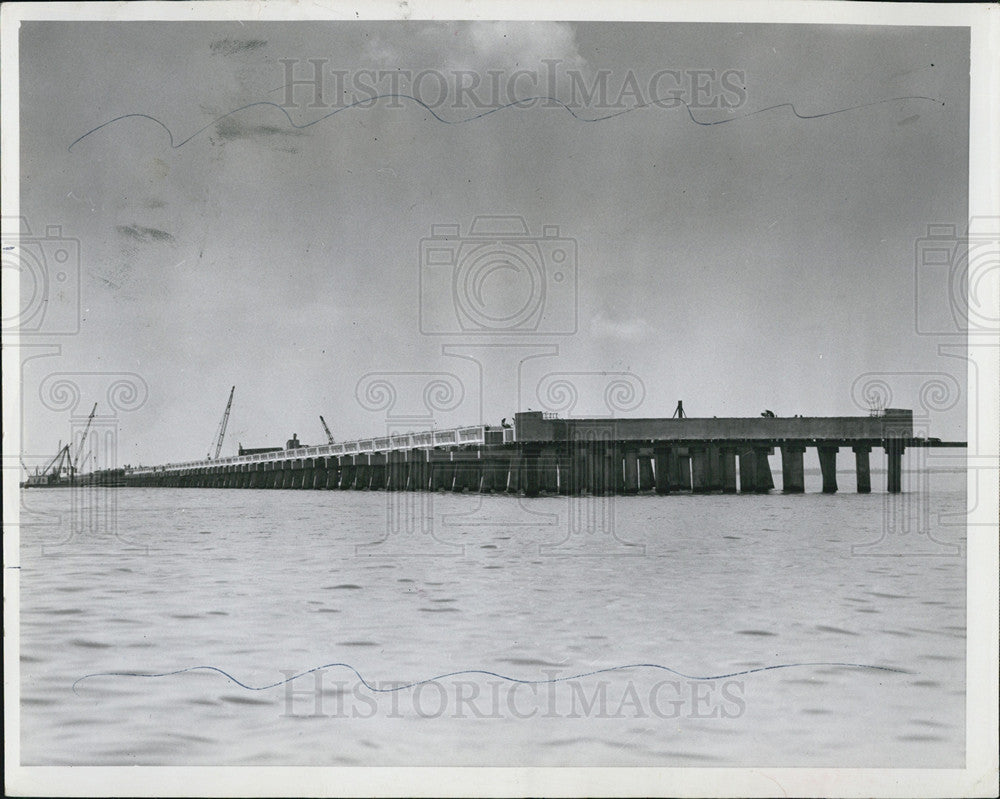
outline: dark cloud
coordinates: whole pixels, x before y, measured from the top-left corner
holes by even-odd
[[[115,226],[118,233],[133,240],[144,243],[151,242],[174,242],[174,236],[167,232],[159,229],[146,227],[133,224],[126,226]]]
[[[215,126],[215,132],[218,137],[227,141],[241,139],[249,139],[276,136],[301,136],[304,132],[288,125],[273,125],[245,122],[234,116],[230,116],[218,121]]]
[[[232,56],[238,54],[257,50],[266,46],[267,41],[262,39],[248,39],[244,40],[227,38],[212,41],[209,48],[214,55]]]

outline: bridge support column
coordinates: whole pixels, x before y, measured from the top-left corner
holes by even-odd
[[[370,487],[372,472],[369,461],[369,455],[359,453],[355,458],[355,476],[353,486],[355,490],[368,490]]]
[[[735,494],[737,490],[736,465],[736,453],[732,448],[724,447],[719,450],[720,486],[723,493],[730,494]]]
[[[716,445],[709,445],[707,448],[707,487],[709,492],[721,491],[722,487],[722,478],[720,452],[720,448]]]
[[[671,448],[665,445],[657,444],[654,449],[655,490],[657,495],[664,495],[669,494],[671,489],[670,472],[670,464]]]
[[[622,454],[622,458],[624,462],[623,491],[624,494],[637,494],[639,490],[638,452],[636,447],[632,445],[624,445],[618,449]]]
[[[738,456],[739,460],[739,487],[740,493],[756,493],[756,453],[751,449],[746,449],[739,452]]]
[[[435,450],[430,452],[431,462],[431,491],[446,491],[451,489],[453,480],[452,469],[450,458],[450,453],[446,451]]]
[[[774,488],[773,476],[772,475],[768,458],[770,447],[754,447],[755,473],[755,489],[756,493],[767,493]]]
[[[902,456],[905,450],[904,444],[898,439],[889,438],[885,446],[885,450],[888,457],[887,493],[901,493],[902,487]]]
[[[562,495],[570,495],[572,492],[572,486],[573,458],[571,445],[565,445],[564,449],[558,452],[557,459],[558,483],[558,493]]]
[[[692,467],[690,451],[678,454],[678,468],[679,480],[678,484],[679,490],[686,492],[692,491]]]
[[[586,491],[587,487],[588,461],[587,448],[585,444],[580,442],[576,442],[572,445],[571,452],[571,456],[572,460],[570,468],[570,490],[573,495],[581,495]]]
[[[703,446],[691,446],[690,450],[692,489],[693,493],[707,493],[710,489],[709,456],[709,452],[707,448]]]
[[[291,469],[291,465],[289,461],[282,461],[277,464],[277,468],[280,470],[276,482],[276,488],[281,489],[286,489],[290,487],[292,475]]]
[[[404,486],[405,490],[410,491],[420,490],[420,450],[412,449],[406,451],[404,456],[405,480]]]
[[[609,493],[616,495],[621,495],[625,493],[625,454],[626,446],[616,442],[609,445],[609,454],[613,471],[612,475],[612,479],[609,485]]]
[[[539,448],[535,446],[525,446],[523,452],[524,476],[524,491],[526,497],[538,497],[540,488],[540,459],[541,454]]]
[[[331,491],[340,487],[340,463],[342,459],[332,454],[326,461],[326,487]]]
[[[653,461],[653,457],[650,451],[645,452],[640,451],[638,462],[639,492],[649,492],[655,490],[655,479]]]
[[[497,465],[501,460],[496,456],[499,454],[488,449],[482,450],[482,465],[480,469],[482,476],[479,482],[479,492],[482,494],[491,494],[497,490]]]
[[[803,458],[805,447],[798,444],[781,445],[783,488],[783,493],[804,493],[804,465]]]
[[[399,450],[397,454],[396,475],[395,490],[400,491],[410,490],[411,472],[414,466],[410,450]]]
[[[405,470],[406,462],[406,453],[399,449],[393,449],[386,453],[386,471],[388,474],[385,484],[386,491],[401,491],[406,488],[406,474]]]
[[[594,495],[597,493],[596,489],[598,469],[596,445],[592,442],[585,442],[581,445],[582,459],[582,490],[587,493]]]
[[[313,482],[311,487],[315,490],[321,490],[326,488],[328,477],[327,459],[320,457],[313,460],[314,467]]]
[[[540,456],[539,465],[540,472],[539,479],[539,486],[541,491],[550,495],[554,495],[559,493],[558,469],[559,464],[559,460],[557,452],[555,448],[550,446],[543,449]]]
[[[353,482],[354,476],[354,457],[350,455],[343,455],[339,457],[337,489],[342,490],[346,490],[350,488]]]
[[[610,464],[610,455],[607,451],[604,443],[593,443],[592,448],[592,475],[590,479],[590,491],[594,496],[604,495],[608,493],[613,473]]]
[[[523,458],[519,446],[510,451],[510,455],[507,470],[507,474],[506,491],[511,494],[519,494],[523,486]]]
[[[315,471],[313,458],[303,459],[299,461],[301,467],[299,479],[295,487],[299,489],[312,489]]]
[[[470,465],[467,460],[467,453],[463,450],[458,450],[453,452],[453,458],[452,467],[454,475],[451,490],[455,493],[462,493],[468,488]]]
[[[828,494],[836,493],[838,489],[836,471],[836,461],[839,448],[835,446],[819,446],[817,449],[822,475],[822,489],[823,493]]]
[[[855,457],[857,481],[857,493],[867,494],[871,492],[870,461],[869,454],[870,456],[871,447],[867,445],[857,445],[852,447]]]
[[[370,490],[378,490],[385,489],[387,484],[387,476],[386,455],[383,453],[372,453],[369,457],[369,467],[371,474],[371,481],[369,485]]]

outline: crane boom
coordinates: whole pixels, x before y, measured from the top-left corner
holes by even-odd
[[[96,412],[97,404],[96,401],[89,416],[77,451],[73,459],[72,464],[73,473],[77,470],[80,456],[86,444],[88,432]]]
[[[321,414],[319,417],[325,432],[328,439],[328,444],[334,444],[335,442],[334,438],[326,422]]]
[[[209,459],[217,460],[220,453],[227,426],[234,394],[235,386],[233,386],[230,393],[214,444],[214,454]]]
[[[48,474],[58,462],[58,467],[52,472],[58,476],[62,472],[64,461],[69,461],[69,444],[61,447],[54,457],[48,463],[41,472],[42,475]]]

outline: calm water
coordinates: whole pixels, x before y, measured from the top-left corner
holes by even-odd
[[[72,497],[69,490],[30,491],[23,497],[21,553],[21,745],[24,764],[611,765],[712,765],[957,767],[964,763],[965,639],[964,474],[935,473],[920,494],[857,496],[846,473],[837,496],[647,496],[609,500],[337,492],[129,489]],[[483,670],[522,680],[564,680],[531,686],[484,674],[445,677],[420,686],[374,693],[340,665],[265,690],[250,690],[209,669],[155,677],[111,676],[81,677],[100,672],[158,673],[211,665],[256,688],[334,661],[349,664],[373,687],[386,689],[460,670]],[[698,682],[647,666],[582,677],[574,675],[630,664],[662,664],[694,677],[724,675],[767,666],[819,662],[878,666],[803,665]]]

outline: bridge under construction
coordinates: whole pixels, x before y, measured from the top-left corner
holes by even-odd
[[[859,494],[871,492],[870,453],[881,448],[887,457],[887,491],[898,494],[902,489],[902,456],[908,447],[965,445],[913,437],[913,411],[888,408],[868,416],[844,417],[656,418],[559,418],[551,413],[527,412],[515,414],[512,425],[484,425],[383,436],[314,446],[301,446],[295,436],[284,449],[261,450],[230,457],[106,471],[76,477],[77,483],[142,487],[421,491],[508,493],[532,497],[544,494],[731,493],[767,493],[776,487],[768,456],[780,452],[782,490],[786,493],[804,493],[804,452],[809,448],[817,449],[824,493],[836,493],[838,453],[845,449],[853,455]]]

